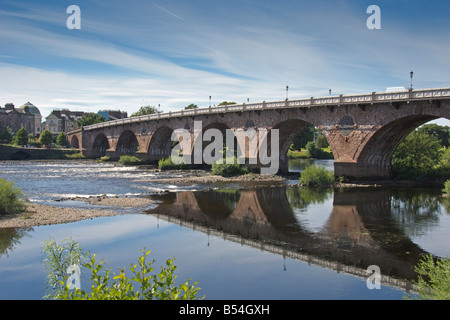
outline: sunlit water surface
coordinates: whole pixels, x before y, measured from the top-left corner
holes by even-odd
[[[405,293],[403,285],[413,278],[413,267],[423,253],[444,257],[450,253],[450,204],[440,197],[437,190],[374,188],[344,190],[322,189],[313,190],[289,186],[245,186],[238,183],[201,185],[195,184],[179,185],[155,182],[157,178],[185,176],[185,173],[163,173],[88,161],[29,161],[29,162],[0,162],[1,178],[11,180],[24,191],[30,201],[59,206],[87,206],[84,202],[60,201],[74,196],[86,196],[103,194],[119,196],[150,196],[157,204],[147,207],[148,213],[126,210],[116,217],[101,218],[66,224],[28,228],[0,229],[0,299],[41,299],[45,292],[45,279],[47,272],[43,265],[42,243],[50,238],[60,241],[71,238],[79,242],[84,249],[99,254],[115,272],[136,262],[142,248],[151,249],[151,257],[160,265],[168,258],[176,257],[177,273],[180,282],[192,277],[202,289],[200,293],[210,299],[401,299]],[[386,279],[379,290],[368,289],[366,269],[370,265],[378,265]],[[290,171],[302,171],[311,161],[290,162]],[[333,161],[321,161],[314,163],[332,170]],[[82,287],[88,287],[87,279],[82,278]]]

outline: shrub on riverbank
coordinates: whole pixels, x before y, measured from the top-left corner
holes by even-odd
[[[236,157],[232,158],[224,158],[221,162],[223,163],[217,162],[213,163],[211,169],[213,174],[221,176],[226,177],[241,175],[249,173],[248,169],[243,165],[239,164]]]
[[[334,177],[333,172],[329,171],[322,167],[314,166],[313,165],[306,168],[301,174],[299,181],[299,185],[312,186],[326,186],[334,184]]]
[[[160,272],[152,275],[154,260],[147,263],[146,259],[151,251],[141,250],[142,254],[138,259],[138,264],[131,264],[129,269],[132,274],[131,279],[126,276],[124,268],[121,268],[118,275],[111,275],[111,268],[105,270],[103,260],[97,261],[96,254],[87,253],[82,250],[78,243],[72,240],[64,241],[61,246],[53,240],[49,240],[45,243],[44,252],[48,255],[44,262],[49,272],[46,298],[62,300],[189,300],[200,299],[197,295],[200,288],[196,287],[197,283],[191,284],[191,278],[176,287],[175,282],[176,277],[175,272],[177,268],[174,264],[174,258],[166,260],[165,266],[161,266]],[[82,272],[89,272],[91,281],[90,293],[81,289],[81,284],[77,283],[77,276],[81,277]],[[72,289],[68,286],[74,281],[79,286]],[[70,270],[75,270],[74,274],[68,274]]]
[[[0,214],[15,214],[23,212],[26,208],[25,204],[21,197],[23,196],[21,189],[15,187],[13,182],[8,181],[0,178]]]
[[[177,170],[186,169],[187,167],[185,163],[180,163],[178,164],[173,161],[171,157],[170,157],[166,159],[163,159],[165,158],[159,160],[158,163],[158,168],[161,170]]]
[[[134,156],[121,156],[119,159],[119,163],[121,163],[123,165],[137,165],[142,164],[142,160]]]

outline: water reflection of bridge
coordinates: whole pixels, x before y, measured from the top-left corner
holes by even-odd
[[[247,190],[225,190],[169,193],[158,197],[162,204],[149,212],[172,222],[221,238],[281,255],[285,257],[300,260],[327,268],[365,278],[369,277],[366,269],[371,265],[378,265],[383,273],[382,284],[408,289],[410,280],[415,277],[414,266],[425,251],[411,241],[391,218],[390,193],[383,189],[366,192],[359,190],[342,193],[335,191],[332,209],[324,205],[323,209],[332,211],[320,231],[312,231],[303,225],[296,212],[315,202],[320,202],[332,196],[331,190],[301,194],[298,188],[272,187]]]

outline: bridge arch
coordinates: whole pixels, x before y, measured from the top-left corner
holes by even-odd
[[[106,155],[106,151],[111,147],[107,138],[104,133],[99,133],[96,137],[93,143],[92,147],[92,151],[99,157]]]
[[[138,151],[138,147],[139,147],[138,141],[134,133],[130,130],[126,130],[121,133],[121,134],[117,143],[116,149],[116,153],[121,154],[134,154]]]
[[[362,149],[356,159],[356,161],[359,167],[364,167],[366,171],[371,171],[370,176],[388,177],[392,177],[392,157],[398,146],[409,134],[422,125],[430,121],[440,118],[439,116],[422,114],[418,115],[411,115],[394,120],[383,126],[373,133],[369,138],[365,144],[361,144]]]
[[[148,156],[153,160],[158,160],[164,158],[168,158],[171,154],[173,143],[171,139],[172,137],[173,130],[167,126],[163,126],[158,128],[153,134],[151,139],[149,143],[148,152]]]
[[[233,133],[233,148],[232,153],[237,156],[240,154],[241,146],[239,145],[239,141],[237,141],[235,134],[230,125],[224,122],[214,121],[203,127],[202,128],[201,136],[197,135],[196,137],[195,132],[194,133],[193,153],[194,157],[193,161],[195,164],[195,159],[198,157],[200,152],[201,152],[203,156],[214,157],[219,156],[215,154],[215,150],[211,150],[213,149],[208,147],[214,142],[215,136],[211,137],[209,135],[207,132],[208,130],[213,129],[220,131],[222,138],[222,144],[224,147],[227,146],[227,133]],[[199,141],[200,137],[203,140]],[[208,139],[211,138],[211,140]],[[204,160],[202,156],[203,161]]]
[[[73,135],[70,140],[70,143],[69,144],[71,148],[79,149],[80,145],[78,137],[75,135]]]
[[[265,155],[272,157],[272,151],[277,152],[278,151],[280,171],[284,172],[288,172],[288,160],[287,153],[291,144],[293,143],[294,139],[306,126],[315,124],[309,122],[305,120],[297,119],[288,119],[282,121],[278,123],[272,128],[268,132],[265,138],[259,143],[258,150],[258,160],[262,159]],[[271,145],[272,139],[272,134],[273,130],[278,130],[279,140],[278,150],[273,149],[275,147]],[[266,150],[262,150],[263,147],[268,149]]]

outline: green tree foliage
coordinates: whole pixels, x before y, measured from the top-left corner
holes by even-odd
[[[442,191],[448,196],[450,196],[450,180],[447,180],[444,184],[444,189]]]
[[[334,180],[334,176],[333,172],[329,171],[322,167],[312,165],[306,168],[301,174],[299,181],[299,185],[312,186],[328,186],[333,184]]]
[[[235,102],[224,101],[220,103],[219,102],[218,106],[235,105],[237,103]]]
[[[61,146],[63,147],[67,146],[67,142],[65,133],[63,132],[61,132],[58,136],[56,140],[56,143]]]
[[[13,141],[14,133],[11,128],[7,127],[3,127],[0,131],[0,143],[3,143],[8,144],[12,142]]]
[[[195,104],[191,104],[187,106],[186,105],[185,110],[196,109],[199,107]]]
[[[131,115],[131,117],[133,117],[145,115],[156,114],[160,113],[162,112],[158,110],[158,108],[151,106],[141,106],[139,110]]]
[[[405,299],[428,300],[450,300],[450,258],[438,259],[433,258],[431,255],[425,255],[415,268],[415,271],[418,275],[418,280],[414,282],[414,288],[415,294],[411,294],[404,296]]]
[[[315,130],[313,125],[307,125],[297,134],[293,141],[292,146],[292,150],[296,150],[300,151],[302,148],[306,148],[306,144],[309,142],[314,140],[314,130]]]
[[[123,267],[117,275],[111,273],[111,269],[106,269],[103,260],[98,261],[97,255],[84,252],[77,243],[72,240],[67,241],[59,245],[52,239],[45,243],[44,253],[46,253],[45,266],[49,270],[47,292],[45,298],[67,300],[190,300],[199,299],[198,294],[200,288],[196,287],[197,283],[191,284],[191,278],[177,286],[175,272],[177,268],[174,264],[174,259],[167,259],[165,264],[158,273],[153,273],[155,260],[147,262],[147,257],[150,252],[144,249],[136,264],[131,264],[129,268],[132,276],[128,278]],[[68,268],[74,265],[80,265],[82,273],[90,273],[91,284],[89,292],[78,288],[70,289],[67,283],[69,279]]]
[[[53,136],[51,132],[46,129],[41,133],[39,141],[43,145],[50,145],[53,141]]]
[[[433,136],[439,140],[441,145],[447,148],[450,146],[450,127],[446,126],[441,126],[437,124],[425,124],[416,130],[420,133],[424,133]]]
[[[104,117],[99,115],[96,113],[90,113],[80,118],[82,119],[77,120],[77,124],[79,127],[91,125],[98,123],[101,123],[106,121]]]
[[[440,142],[435,136],[422,132],[416,130],[406,137],[399,145],[392,158],[392,165],[394,174],[399,178],[406,179],[413,178],[422,180],[431,175],[434,168],[440,163],[443,152]]]
[[[23,193],[20,188],[15,188],[14,183],[0,178],[0,214],[16,214],[24,211],[26,207],[24,202],[22,199]]]
[[[30,134],[28,136],[28,145],[31,145],[35,147],[40,148],[42,145],[39,140],[39,139]]]
[[[316,147],[319,148],[327,148],[329,145],[327,140],[324,135],[319,135],[316,139]]]
[[[20,146],[27,145],[28,141],[28,134],[25,128],[23,126],[16,134],[14,141],[15,144]]]

